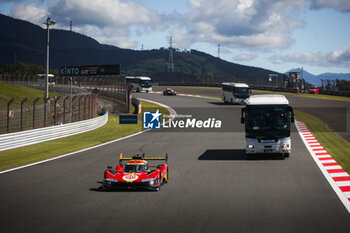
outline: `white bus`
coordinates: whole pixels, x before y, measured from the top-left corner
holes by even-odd
[[[222,100],[226,103],[244,104],[245,100],[250,97],[249,87],[247,84],[243,83],[222,83]]]
[[[294,123],[294,115],[293,110],[285,96],[281,95],[253,95],[246,102],[246,107],[242,109],[241,124],[245,123],[245,128],[246,146],[245,150],[246,154],[269,153],[281,153],[288,158],[291,151],[291,143],[290,132],[291,122]]]
[[[144,91],[147,92],[152,91],[152,82],[151,78],[147,77],[137,76],[126,76],[125,79],[126,83],[128,83],[132,84],[135,91],[138,92]]]
[[[48,84],[51,85],[55,85],[54,76],[53,74],[48,74]],[[37,74],[38,79],[41,80],[45,80],[46,78],[46,74]]]

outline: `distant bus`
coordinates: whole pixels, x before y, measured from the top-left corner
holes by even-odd
[[[48,74],[48,84],[51,85],[55,85],[54,76],[53,74]],[[42,80],[46,78],[46,74],[38,74],[37,76],[40,81],[40,79]]]
[[[222,99],[225,103],[229,103],[244,104],[245,100],[250,97],[249,87],[247,84],[243,83],[222,83]]]
[[[152,82],[151,78],[147,77],[137,76],[126,76],[125,79],[126,83],[128,83],[132,84],[135,91],[138,92],[144,91],[147,92],[152,91]]]

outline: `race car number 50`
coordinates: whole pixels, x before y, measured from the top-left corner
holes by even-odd
[[[123,175],[123,180],[127,181],[128,182],[134,181],[138,179],[138,176],[136,175],[129,174],[124,176]]]

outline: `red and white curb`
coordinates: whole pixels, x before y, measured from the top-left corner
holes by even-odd
[[[333,189],[336,193],[350,214],[350,176],[333,158],[322,146],[308,129],[304,123],[297,120],[296,125],[300,135],[303,141],[316,163],[319,167],[323,174],[330,184]]]

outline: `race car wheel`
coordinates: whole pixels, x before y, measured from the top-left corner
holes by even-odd
[[[167,175],[169,175],[168,171],[168,167],[167,170],[164,176],[164,177],[163,181],[164,179],[164,183],[167,183],[169,178],[169,176]]]
[[[160,189],[161,183],[161,179],[159,176],[158,181],[158,185],[155,189],[155,191],[159,191]]]

